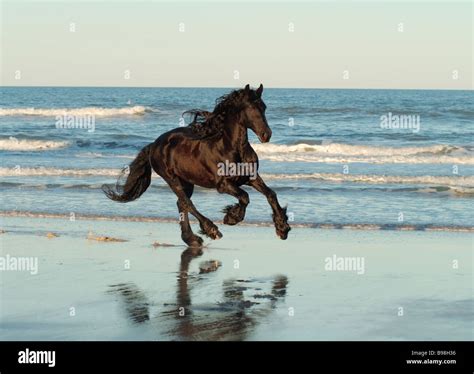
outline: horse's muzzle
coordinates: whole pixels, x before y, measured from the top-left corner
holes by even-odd
[[[265,131],[261,132],[258,136],[259,140],[263,143],[265,143],[269,142],[272,135],[271,129],[270,131]]]

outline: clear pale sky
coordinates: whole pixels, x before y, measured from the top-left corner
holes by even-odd
[[[249,83],[255,87],[262,81],[266,87],[473,89],[472,45],[473,2],[434,1],[412,2],[399,1],[343,2],[336,1],[316,2],[217,2],[81,1],[8,1],[1,1],[1,85],[6,86],[81,86],[232,87]],[[235,70],[239,72],[239,80],[234,79]],[[180,23],[184,23],[184,32],[180,32]],[[289,31],[291,22],[294,32]]]

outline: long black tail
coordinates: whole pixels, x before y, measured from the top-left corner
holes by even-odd
[[[112,200],[123,203],[130,202],[139,198],[148,188],[151,182],[151,167],[149,159],[151,147],[153,142],[142,149],[132,163],[127,167],[122,170],[122,174],[119,178],[114,189],[108,185],[103,184],[102,189],[106,196]],[[119,185],[123,176],[128,173],[124,186]]]

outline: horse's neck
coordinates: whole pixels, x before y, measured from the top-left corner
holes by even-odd
[[[226,118],[226,122],[224,128],[224,133],[225,141],[229,142],[232,146],[234,148],[238,147],[242,149],[248,142],[248,138],[247,129],[244,124],[244,120],[241,115],[235,115],[235,114]]]

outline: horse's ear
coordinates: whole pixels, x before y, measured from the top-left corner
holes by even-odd
[[[248,91],[250,90],[250,87],[248,83],[245,87],[245,90]]]
[[[256,91],[256,93],[257,97],[261,97],[263,90],[263,86],[261,83],[259,87]]]

